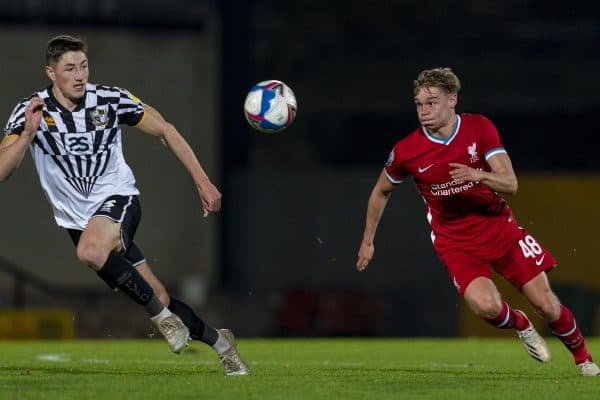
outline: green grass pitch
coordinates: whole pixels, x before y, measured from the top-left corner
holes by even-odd
[[[194,343],[181,355],[171,355],[166,344],[159,340],[129,340],[0,342],[0,399],[18,400],[151,399],[169,400],[174,399],[284,399],[421,399],[600,399],[600,377],[580,377],[569,354],[557,340],[548,339],[554,358],[549,364],[540,364],[529,358],[516,339],[240,339],[238,347],[254,373],[247,377],[225,377],[213,351],[200,343]],[[592,353],[600,354],[600,339],[587,340]]]

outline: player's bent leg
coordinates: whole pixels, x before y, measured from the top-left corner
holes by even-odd
[[[187,344],[189,340],[189,330],[183,323],[178,316],[174,314],[166,308],[154,294],[153,289],[137,270],[120,254],[113,250],[110,254],[105,264],[97,273],[109,286],[118,288],[128,296],[139,304],[145,307],[149,314],[151,320],[167,341],[171,350],[175,353],[179,353]]]
[[[550,360],[551,356],[550,350],[542,337],[537,332],[524,313],[518,310],[513,310],[506,302],[502,300],[500,294],[491,279],[484,277],[478,277],[471,282],[467,287],[464,294],[465,299],[473,310],[479,316],[491,325],[501,329],[515,329],[519,338],[528,354],[533,358],[541,362],[546,362]]]
[[[560,302],[551,289],[545,272],[541,272],[524,284],[521,289],[522,292],[525,297],[534,308],[537,314],[548,322],[552,322],[558,320],[560,313]]]
[[[572,313],[568,308],[561,304],[558,298],[551,290],[546,274],[542,272],[522,286],[522,292],[528,300],[536,309],[541,316],[546,319],[548,325],[552,332],[567,348],[572,353],[575,362],[584,376],[596,376],[600,375],[600,370],[597,365],[593,362],[592,357],[586,346],[584,338],[578,326]]]
[[[218,353],[226,375],[247,375],[251,372],[248,367],[240,357],[236,347],[233,335],[228,329],[216,329],[210,326],[197,315],[190,306],[178,299],[169,295],[161,281],[155,276],[147,262],[144,261],[136,267],[139,272],[152,287],[163,304],[168,307],[171,312],[179,317],[183,323],[189,330],[189,338],[195,340],[199,340],[209,345]]]
[[[77,246],[78,257],[90,265],[105,282],[112,288],[117,288],[137,303],[143,306],[148,312],[152,321],[167,341],[172,352],[178,353],[186,346],[189,339],[189,331],[177,315],[170,312],[161,302],[155,294],[153,288],[122,254],[118,253],[115,249],[120,250],[120,224],[104,217],[96,217],[91,219],[86,230],[82,233]]]
[[[77,247],[77,254],[80,259],[90,265],[105,282],[112,288],[119,288],[129,297],[146,308],[152,317],[157,314],[164,308],[155,296],[152,288],[135,269],[130,262],[115,250],[120,244],[120,224],[104,217],[96,217],[91,219],[86,228],[81,235]]]

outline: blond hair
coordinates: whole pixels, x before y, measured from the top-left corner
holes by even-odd
[[[460,89],[460,81],[456,74],[449,67],[439,68],[435,68],[422,71],[414,82],[414,94],[416,95],[421,88],[436,87],[441,89],[450,94],[457,94]]]

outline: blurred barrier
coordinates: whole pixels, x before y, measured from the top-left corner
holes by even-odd
[[[21,310],[12,309],[0,311],[0,339],[7,340],[61,339],[65,340],[74,338],[74,316],[71,311],[62,309],[39,309]]]
[[[383,318],[384,306],[374,295],[358,289],[336,290],[322,290],[298,288],[289,290],[285,293],[283,305],[279,319],[280,334],[287,336],[375,336]]]
[[[107,296],[107,291],[87,288],[56,284],[50,282],[28,271],[28,270],[5,259],[0,256],[0,272],[10,277],[13,280],[12,307],[23,307],[27,304],[26,287],[32,288],[41,293],[57,298],[75,298],[83,300],[87,303],[95,303],[102,297]]]

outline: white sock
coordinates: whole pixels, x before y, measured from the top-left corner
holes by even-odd
[[[153,323],[157,324],[163,319],[173,314],[171,312],[167,307],[163,307],[163,308],[160,313],[150,318]]]
[[[226,337],[222,333],[217,330],[218,334],[219,335],[217,340],[214,345],[212,345],[213,349],[219,354],[222,354],[228,350],[231,346],[231,344]]]

